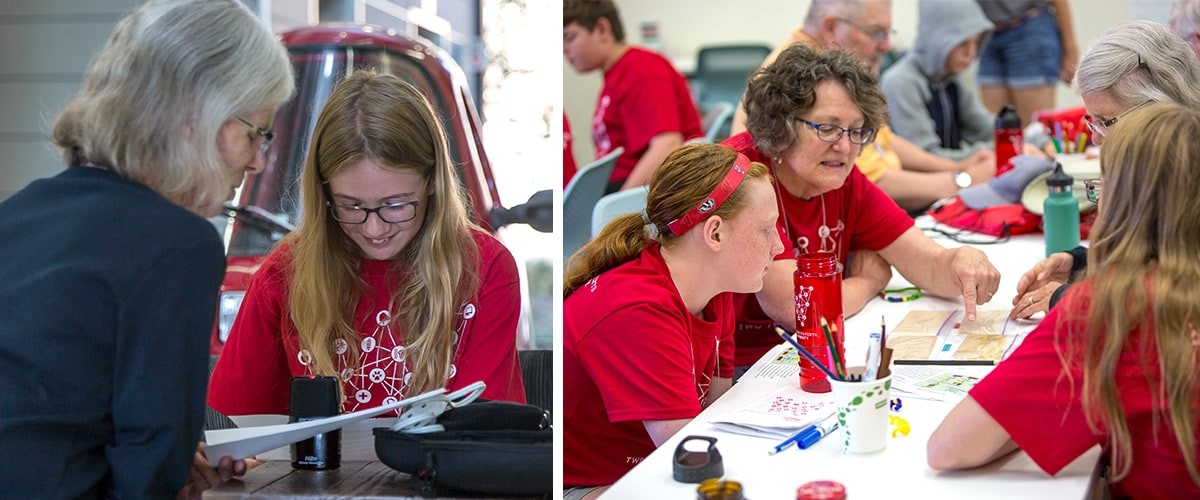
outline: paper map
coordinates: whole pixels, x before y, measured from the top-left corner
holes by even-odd
[[[1008,318],[1010,310],[977,310],[977,320],[973,322],[962,321],[966,313],[962,310],[951,311],[910,311],[897,326],[888,329],[888,347],[893,348],[893,360],[1001,360],[1014,345],[1014,341],[1032,329],[1035,323],[1027,321],[1015,321]]]

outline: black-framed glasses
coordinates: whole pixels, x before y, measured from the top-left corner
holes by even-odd
[[[1097,120],[1089,114],[1084,116],[1088,127],[1092,132],[1092,142],[1096,145],[1100,145],[1106,136],[1110,127],[1117,123],[1119,119],[1132,112],[1144,106],[1155,102],[1151,98],[1141,103],[1120,113],[1115,117],[1105,120]]]
[[[251,142],[256,142],[258,138],[254,136],[262,137],[263,141],[259,146],[259,150],[265,155],[269,150],[275,135],[273,131],[267,128],[260,127],[239,116],[234,116],[237,120],[251,129],[252,129],[254,135],[250,135]]]
[[[896,30],[890,28],[878,27],[865,27],[847,18],[839,17],[836,19],[853,27],[867,36],[877,43],[882,43],[890,39],[891,37],[896,35]]]
[[[863,127],[847,129],[834,124],[825,123],[821,124],[812,122],[801,118],[796,118],[797,121],[804,123],[812,127],[816,131],[818,139],[824,142],[831,143],[836,143],[841,140],[843,135],[847,135],[850,142],[855,145],[863,145],[873,140],[876,130],[872,128]]]
[[[350,224],[362,224],[366,222],[370,214],[375,213],[384,223],[400,223],[407,222],[415,218],[419,201],[414,200],[384,204],[375,208],[367,208],[359,205],[349,204],[340,204],[326,201],[326,204],[329,208],[334,219],[339,222]]]
[[[1101,194],[1103,183],[1102,178],[1095,178],[1093,179],[1087,179],[1083,180],[1087,199],[1093,203],[1098,203]]]

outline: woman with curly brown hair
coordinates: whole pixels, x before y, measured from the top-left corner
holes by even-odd
[[[725,143],[753,160],[768,164],[777,181],[775,185],[780,205],[780,231],[785,249],[771,266],[762,290],[755,295],[738,295],[737,366],[749,366],[779,341],[771,327],[776,323],[790,327],[796,322],[794,276],[799,255],[819,253],[833,254],[840,267],[848,263],[851,267],[842,287],[844,313],[855,314],[890,281],[892,265],[914,284],[935,295],[946,297],[963,296],[967,321],[975,320],[975,306],[989,301],[999,283],[999,274],[983,253],[971,247],[943,248],[924,235],[902,209],[858,170],[854,163],[862,148],[869,147],[877,129],[885,123],[886,104],[876,76],[851,55],[837,50],[817,52],[800,43],[783,51],[773,63],[752,75],[743,101],[748,113],[747,131],[729,138]]]

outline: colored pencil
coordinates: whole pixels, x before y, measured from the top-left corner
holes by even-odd
[[[846,375],[845,368],[838,353],[838,346],[830,330],[830,326],[824,317],[820,315],[820,323],[830,349],[830,353],[834,368],[840,378],[844,379]]]
[[[881,360],[881,364],[879,372],[877,375],[877,379],[883,379],[890,375],[891,371],[890,369],[893,353],[893,349],[886,347],[882,348]]]
[[[827,367],[817,360],[815,356],[808,351],[792,338],[792,333],[777,325],[775,328],[778,335],[794,347],[798,353],[806,358],[815,365],[828,377],[833,380],[843,381],[840,377],[831,372]]]

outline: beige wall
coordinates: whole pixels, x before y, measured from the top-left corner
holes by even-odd
[[[83,71],[96,51],[104,43],[116,21],[137,4],[139,0],[100,0],[85,2],[66,0],[0,2],[0,17],[4,20],[0,35],[0,162],[0,200],[5,199],[35,179],[52,175],[64,169],[65,165],[49,141],[50,126],[54,117],[82,83]]]
[[[672,58],[693,58],[699,47],[710,44],[753,42],[774,46],[786,38],[791,31],[802,24],[810,0],[745,0],[738,2],[723,0],[619,0],[627,41],[635,44],[641,41],[639,27],[644,20],[658,21],[661,37],[666,41],[668,53]],[[1108,27],[1129,19],[1146,18],[1165,22],[1171,0],[1069,0],[1077,41],[1082,51]],[[580,76],[564,62],[563,76],[564,92],[564,109],[569,118],[574,140],[573,148],[577,164],[582,166],[594,158],[590,135],[590,118],[601,83],[599,72]],[[893,25],[899,34],[892,42],[901,48],[910,45],[916,34],[916,0],[893,0]],[[1068,86],[1059,84],[1057,94],[1058,106],[1072,106],[1081,103]],[[744,6],[731,13],[731,5]]]

